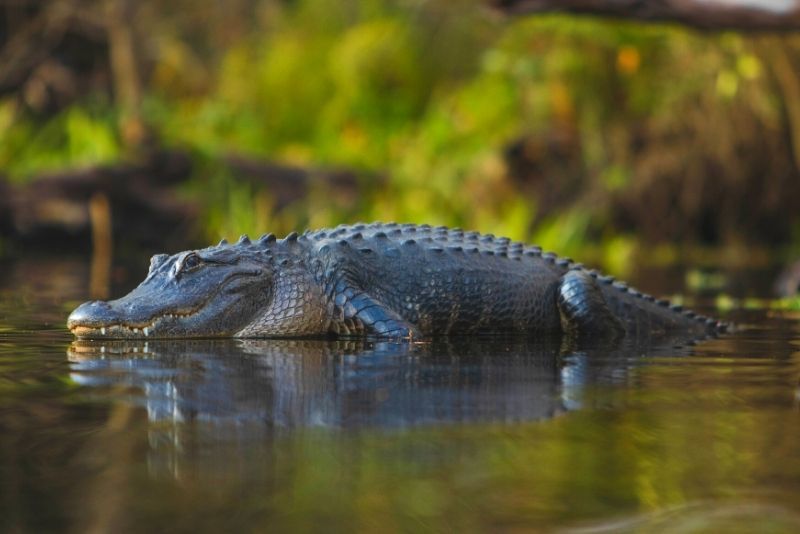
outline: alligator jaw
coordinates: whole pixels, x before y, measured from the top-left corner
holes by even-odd
[[[93,339],[106,338],[111,339],[128,338],[147,337],[151,335],[152,329],[152,324],[140,327],[130,327],[123,325],[112,325],[96,327],[76,325],[70,327],[71,332],[79,339]]]
[[[112,339],[149,337],[153,332],[153,327],[160,319],[158,318],[149,323],[132,326],[120,324],[110,324],[99,326],[93,326],[78,324],[73,324],[69,326],[70,331],[79,339]]]
[[[139,339],[149,337],[165,337],[158,334],[157,328],[161,323],[167,320],[189,317],[197,313],[192,311],[191,313],[173,314],[167,314],[158,316],[147,322],[124,324],[120,323],[90,324],[71,317],[68,326],[72,334],[79,339]]]

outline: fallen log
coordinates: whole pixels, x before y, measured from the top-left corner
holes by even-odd
[[[164,152],[155,155],[143,164],[118,164],[44,175],[20,187],[5,186],[7,196],[2,199],[4,216],[0,218],[0,232],[6,241],[24,244],[26,248],[86,250],[91,246],[94,236],[108,234],[114,243],[139,248],[160,248],[184,244],[195,237],[199,210],[198,206],[176,198],[173,185],[188,179],[191,171],[191,163],[185,154]],[[98,201],[105,204],[109,216],[97,217]],[[106,221],[110,228],[96,228],[98,221]]]

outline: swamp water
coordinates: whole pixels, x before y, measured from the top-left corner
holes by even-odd
[[[724,318],[742,325],[737,333],[691,346],[670,344],[646,349],[631,347],[574,351],[553,343],[501,339],[422,344],[304,341],[73,342],[63,324],[71,308],[87,298],[89,270],[84,262],[40,259],[0,264],[0,531],[148,532],[357,531],[800,532],[800,324],[797,312],[735,310]],[[140,273],[115,272],[120,281],[111,294],[119,295],[137,282]],[[659,291],[639,278],[639,288]]]

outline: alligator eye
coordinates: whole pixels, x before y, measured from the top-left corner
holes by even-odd
[[[196,254],[193,253],[186,256],[183,261],[181,270],[184,272],[188,272],[193,270],[199,267],[202,263],[202,259]]]

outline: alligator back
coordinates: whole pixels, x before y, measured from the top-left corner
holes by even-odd
[[[556,307],[556,288],[562,269],[556,264],[542,260],[540,249],[512,242],[508,239],[442,227],[382,224],[343,226],[331,231],[322,231],[309,234],[323,256],[334,257],[328,261],[329,277],[337,284],[341,275],[349,276],[349,284],[367,293],[377,302],[396,312],[404,320],[416,326],[424,336],[439,335],[533,331],[540,332],[560,330],[560,322]],[[337,293],[330,280],[325,280],[330,292]]]
[[[714,333],[724,328],[722,324],[641,293],[572,261],[507,238],[439,226],[373,223],[308,232],[299,240],[309,242],[312,256],[316,259],[318,277],[335,306],[333,330],[339,333],[363,333],[356,319],[339,329],[337,319],[347,323],[348,305],[355,297],[361,305],[389,310],[388,318],[379,313],[378,319],[403,323],[401,330],[409,325],[412,333],[425,336],[509,332],[560,332],[574,327],[600,334],[613,330],[631,337],[681,331],[696,335]],[[349,314],[357,319],[358,311],[351,306]]]

